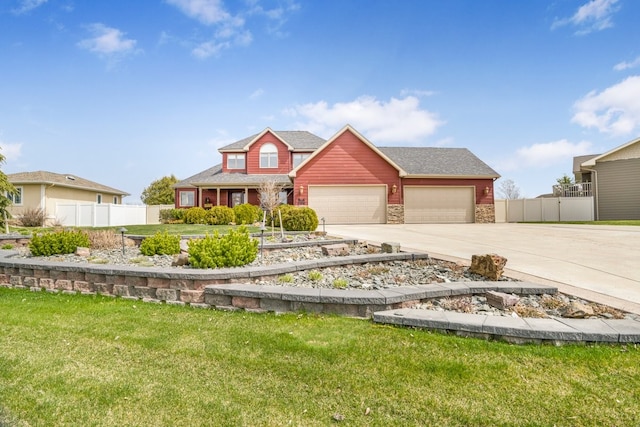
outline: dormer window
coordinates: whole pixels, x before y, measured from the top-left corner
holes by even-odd
[[[277,149],[275,145],[270,143],[265,143],[260,149],[260,168],[278,168],[278,154]]]
[[[245,169],[245,154],[227,154],[227,169]]]
[[[304,160],[310,156],[310,153],[294,153],[293,156],[293,166],[294,168],[301,164]]]

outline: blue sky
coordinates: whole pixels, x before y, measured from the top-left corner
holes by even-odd
[[[433,146],[466,147],[518,187],[527,198],[550,192],[557,177],[571,173],[573,155],[602,153],[638,137],[640,132],[640,2],[633,0],[557,0],[553,1],[475,0],[250,0],[240,1],[218,0],[1,0],[0,5],[0,150],[7,160],[1,169],[6,173],[42,170],[76,175],[132,193],[124,202],[138,204],[141,191],[154,180],[173,173],[181,180],[221,162],[217,148],[268,128],[278,130],[307,130],[327,138],[349,123],[377,146]]]

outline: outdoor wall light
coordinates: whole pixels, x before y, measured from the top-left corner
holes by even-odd
[[[484,195],[489,195],[490,191],[490,189],[487,185],[484,189]]]
[[[394,183],[391,187],[391,193],[394,194],[397,192],[397,185],[395,184]]]
[[[118,231],[121,233],[122,239],[122,254],[125,255],[125,244],[124,233],[128,231],[125,227],[121,227]]]
[[[299,194],[302,195],[304,194],[304,186],[302,185],[300,185],[299,190]]]

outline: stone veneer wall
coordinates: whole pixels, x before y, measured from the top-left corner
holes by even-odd
[[[404,224],[404,205],[398,204],[391,204],[387,206],[387,224]]]
[[[475,207],[475,223],[495,223],[495,204],[477,204]]]

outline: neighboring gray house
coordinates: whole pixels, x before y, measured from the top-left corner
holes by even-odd
[[[595,198],[595,220],[613,220],[640,219],[640,137],[603,154],[574,157],[573,171],[576,183],[591,182]]]

